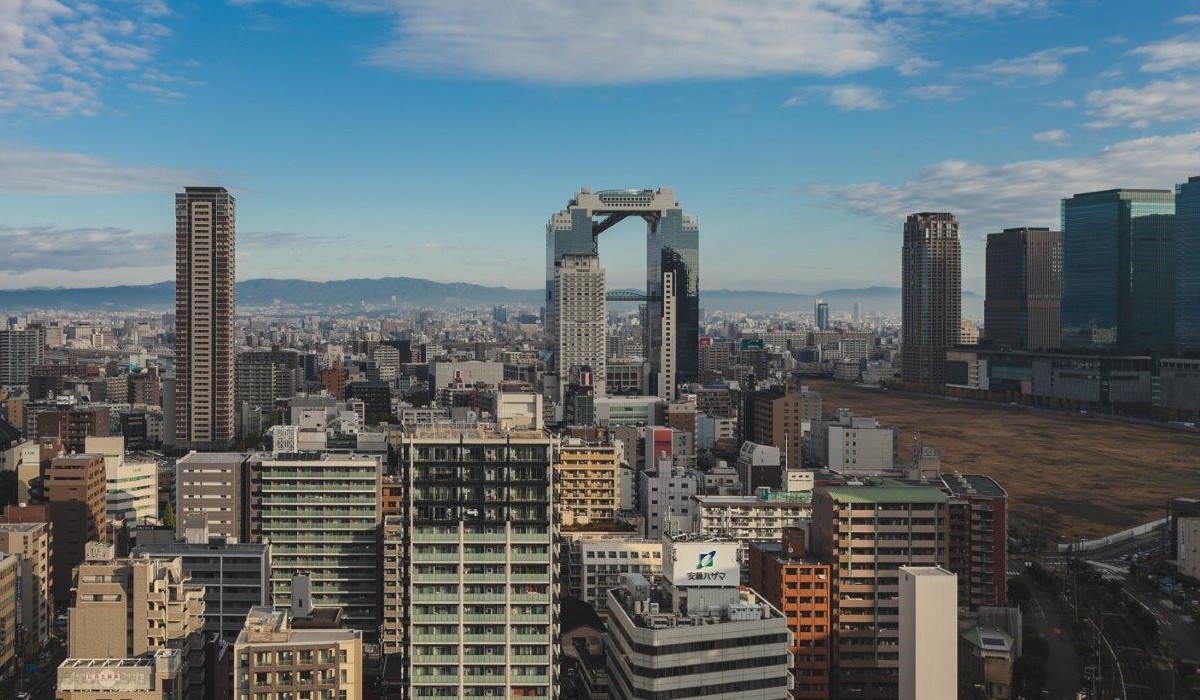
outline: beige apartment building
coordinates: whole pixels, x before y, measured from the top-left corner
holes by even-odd
[[[566,438],[555,448],[556,498],[563,525],[584,525],[591,522],[612,520],[620,507],[620,450],[614,444],[591,444],[575,438]]]
[[[158,651],[174,649],[181,653],[182,673],[186,686],[183,697],[187,700],[201,700],[205,692],[203,633],[205,604],[203,586],[192,583],[185,572],[180,558],[167,559],[147,558],[114,559],[110,547],[94,543],[89,545],[88,560],[79,566],[75,575],[75,601],[68,614],[68,664],[71,660],[152,658]]]
[[[292,617],[289,611],[260,606],[252,608],[234,646],[234,700],[282,700],[334,698],[338,700],[362,700],[362,637],[359,631],[340,628],[338,616],[320,608],[302,617]]]
[[[20,575],[20,558],[13,554],[5,554],[0,559],[0,679],[7,680],[12,678],[17,671],[18,633],[18,617],[20,613],[20,607],[18,603],[18,591]]]
[[[49,640],[52,615],[50,541],[50,527],[49,523],[29,522],[25,523],[0,523],[0,551],[15,555],[19,558],[19,573],[21,592],[19,618],[21,633],[21,644],[27,652],[43,648]]]

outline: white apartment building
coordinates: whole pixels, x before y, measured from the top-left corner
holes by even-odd
[[[832,470],[838,472],[879,473],[893,468],[896,434],[894,428],[880,426],[874,418],[853,416],[851,410],[842,408],[838,410],[838,418],[833,421],[817,421],[812,432],[814,449],[820,460]]]

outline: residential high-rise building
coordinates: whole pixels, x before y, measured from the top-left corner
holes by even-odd
[[[272,602],[277,611],[290,607],[293,574],[311,572],[313,605],[343,609],[347,626],[374,638],[378,632],[379,592],[378,529],[381,519],[379,512],[382,466],[379,456],[319,454],[321,455],[256,455],[249,460],[248,523],[250,541],[272,544],[271,580]]]
[[[21,618],[22,608],[20,604],[22,582],[20,557],[11,553],[0,552],[0,682],[4,683],[11,682],[18,673],[17,662],[20,649],[18,645],[20,639],[18,622]]]
[[[898,691],[900,661],[899,601],[899,566],[940,566],[948,561],[949,498],[935,486],[914,486],[882,480],[876,484],[819,487],[814,492],[810,550],[830,566],[835,580],[830,599],[833,623],[833,680],[835,697],[851,696],[877,700],[894,699]]]
[[[600,264],[598,255],[566,254],[556,263],[553,305],[556,312],[548,317],[554,324],[548,331],[555,339],[555,364],[558,371],[560,388],[572,382],[590,381],[595,395],[604,395],[606,391],[606,301],[605,270]]]
[[[764,700],[784,700],[790,696],[789,649],[791,636],[786,617],[755,591],[740,588],[736,543],[712,537],[678,536],[663,540],[663,581],[654,587],[640,574],[625,574],[622,586],[607,592],[608,632],[605,638],[610,697],[616,700],[643,698],[760,698]]]
[[[152,657],[158,652],[171,649],[180,651],[186,668],[181,675],[186,679],[181,697],[187,700],[202,700],[205,696],[205,658],[203,633],[204,587],[189,581],[179,559],[118,559],[111,556],[111,547],[92,543],[87,561],[78,566],[73,604],[68,613],[68,659],[129,659]]]
[[[106,514],[106,469],[103,455],[86,453],[54,457],[44,474],[43,492],[51,520],[54,539],[52,543],[52,587],[54,599],[60,604],[67,604],[71,598],[73,568],[84,561],[86,544],[93,541],[107,541]]]
[[[900,566],[899,570],[900,668],[899,700],[951,699],[959,697],[958,678],[958,622],[956,602],[956,575],[937,566]]]
[[[1007,564],[1007,492],[993,479],[983,475],[954,473],[941,476],[944,491],[949,497],[949,540],[947,568],[958,576],[958,604],[974,610],[982,606],[1001,607],[1006,606]]]
[[[409,632],[406,647],[402,653],[403,681],[409,697],[552,697],[556,684],[558,630],[554,602],[557,572],[551,503],[552,439],[540,431],[465,429],[442,425],[416,428],[403,436],[399,465],[408,485],[407,524],[403,575],[398,590],[385,598],[384,608],[399,604]]]
[[[813,446],[818,462],[835,471],[851,474],[856,473],[877,474],[893,468],[898,433],[895,428],[880,426],[875,418],[854,416],[850,409],[838,409],[837,419],[829,421],[816,421],[812,430]]]
[[[20,648],[30,655],[44,648],[50,639],[53,604],[51,593],[50,524],[45,522],[26,522],[22,523],[0,523],[0,550],[20,557],[19,583],[20,627]]]
[[[0,386],[20,386],[28,384],[31,368],[44,363],[44,349],[46,345],[46,330],[42,325],[32,324],[23,329],[0,329]]]
[[[265,607],[255,607],[249,613],[235,643],[233,656],[234,700],[289,700],[297,698],[336,698],[340,700],[361,700],[363,693],[362,663],[363,641],[360,631],[341,628],[337,615],[319,609],[308,615]]]
[[[271,547],[269,543],[232,543],[218,536],[202,542],[181,541],[169,543],[151,543],[134,547],[130,555],[135,558],[178,559],[191,582],[204,586],[204,632],[217,634],[229,641],[236,639],[250,610],[254,607],[268,604],[270,591]]]
[[[829,565],[810,555],[807,550],[807,532],[805,527],[786,527],[779,542],[754,542],[749,549],[749,586],[784,614],[792,633],[791,645],[793,686],[790,697],[796,700],[828,700],[831,696],[830,677],[832,625],[830,611],[830,596],[833,583]]]
[[[235,307],[235,199],[224,187],[186,187],[184,191],[175,195],[176,227],[175,443],[202,449],[228,449],[234,438],[234,348],[233,327]]]
[[[208,533],[235,542],[247,541],[246,527],[243,518],[243,505],[248,455],[244,453],[205,453],[191,452],[176,461],[175,494],[177,533],[181,538],[186,527],[192,527],[205,522]]]
[[[1176,187],[1175,198],[1176,223],[1174,236],[1175,290],[1175,346],[1181,352],[1200,352],[1200,176],[1194,176]]]
[[[817,299],[814,306],[814,314],[815,324],[818,330],[824,331],[830,329],[829,310],[829,304],[821,299]]]
[[[590,443],[578,438],[566,438],[556,446],[554,463],[556,496],[555,502],[564,525],[586,524],[595,521],[612,521],[620,507],[621,494],[620,483],[621,457],[617,445]]]
[[[987,235],[986,252],[986,282],[984,334],[988,344],[1028,350],[1056,349],[1061,343],[1062,233],[1044,228],[1022,227]]]
[[[1174,342],[1175,262],[1172,257],[1175,222],[1175,196],[1171,190],[1118,189],[1079,194],[1062,201],[1063,279],[1062,304],[1062,339],[1064,347],[1135,351],[1165,350]]]
[[[961,244],[958,220],[952,213],[923,212],[910,215],[905,222],[902,259],[902,380],[908,383],[923,385],[943,385],[946,381],[946,351],[958,342],[961,317]]]
[[[651,365],[651,394],[674,400],[674,388],[681,381],[692,381],[698,376],[699,328],[699,223],[695,217],[684,212],[672,189],[614,190],[593,191],[585,188],[576,193],[566,208],[552,216],[547,224],[546,299],[547,327],[555,327],[554,285],[558,262],[567,254],[594,254],[597,250],[596,238],[610,227],[629,217],[641,217],[647,224],[647,282],[643,353]]]
[[[822,402],[820,394],[802,387],[798,391],[794,388],[773,387],[752,394],[749,399],[752,404],[751,410],[739,417],[746,421],[744,439],[758,444],[774,446],[781,450],[781,464],[786,468],[799,468],[803,463],[803,438],[814,422],[822,418]]]

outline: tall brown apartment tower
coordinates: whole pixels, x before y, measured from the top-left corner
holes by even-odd
[[[1012,228],[986,236],[986,286],[984,332],[989,344],[1019,349],[1036,350],[1058,348],[1061,343],[1062,250],[1062,233],[1044,228]]]
[[[946,380],[946,350],[958,343],[961,318],[961,244],[958,221],[953,214],[926,212],[909,215],[905,223],[902,258],[902,380],[908,383],[924,385],[943,385]]]
[[[107,541],[106,514],[106,470],[103,454],[75,454],[53,458],[44,475],[44,498],[47,503],[53,536],[51,556],[52,595],[58,605],[70,603],[73,569],[85,560],[85,546],[90,541]]]
[[[176,194],[176,286],[175,419],[176,442],[182,446],[203,450],[228,449],[234,439],[234,360],[233,329],[235,302],[235,199],[224,187],[186,187],[184,192]]]
[[[874,700],[894,700],[898,696],[900,665],[899,566],[945,566],[949,560],[949,499],[938,487],[881,480],[864,485],[828,486],[813,491],[811,540],[812,554],[830,565],[834,584],[830,595],[833,633],[832,670],[833,697],[850,697]]]

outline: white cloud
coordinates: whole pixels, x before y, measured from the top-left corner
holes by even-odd
[[[554,84],[618,84],[656,82],[687,78],[718,79],[770,74],[836,75],[886,65],[896,51],[892,37],[868,17],[865,0],[761,0],[752,4],[716,0],[662,0],[607,8],[599,3],[517,0],[501,3],[480,3],[469,0],[397,0],[394,4],[399,16],[396,39],[372,52],[369,59],[374,65],[436,73],[467,74]]]
[[[325,5],[347,12],[384,14],[395,23],[392,38],[369,52],[367,62],[381,67],[435,74],[465,75],[557,85],[592,85],[652,83],[683,79],[726,79],[765,75],[841,75],[883,66],[917,70],[930,63],[903,50],[904,37],[914,35],[929,14],[990,17],[1027,12],[1046,6],[1046,0],[712,0],[568,0],[509,0],[503,3],[472,0],[230,0],[237,5],[258,6],[272,2],[289,5]]]
[[[886,107],[882,91],[875,88],[859,85],[841,85],[830,88],[829,95],[830,104],[843,111],[878,111]]]
[[[954,101],[959,99],[959,88],[953,85],[935,84],[912,87],[908,92],[914,97],[921,100],[935,100]]]
[[[1141,46],[1131,51],[1129,54],[1145,58],[1141,68],[1142,72],[1165,72],[1195,68],[1200,61],[1200,41],[1192,40],[1177,37]]]
[[[940,65],[938,61],[929,60],[918,57],[913,57],[902,62],[896,67],[897,72],[904,76],[909,77],[919,75]]]
[[[1072,109],[1076,107],[1076,102],[1072,99],[1062,99],[1043,103],[1044,106],[1057,109]]]
[[[1141,87],[1122,87],[1106,90],[1094,90],[1088,93],[1089,114],[1095,118],[1088,125],[1093,128],[1102,128],[1122,125],[1143,128],[1155,123],[1167,123],[1200,118],[1200,78],[1183,77],[1175,79],[1155,81]]]
[[[1066,66],[1062,58],[1086,52],[1087,47],[1077,46],[1075,47],[1058,47],[1035,52],[1022,57],[1011,59],[999,59],[979,67],[978,72],[1001,83],[1008,83],[1020,80],[1030,80],[1045,83],[1051,82],[1066,72]]]
[[[1186,14],[1175,18],[1172,22],[1175,24],[1186,25],[1191,25],[1200,24],[1200,14]]]
[[[0,256],[0,272],[16,273],[40,269],[87,270],[99,267],[151,267],[167,265],[174,259],[173,241],[165,234],[146,235],[122,228],[83,228],[67,229],[49,226],[10,227],[0,225],[0,249],[5,250],[5,255]]]
[[[1038,142],[1059,145],[1065,145],[1069,142],[1070,136],[1066,130],[1059,129],[1038,132],[1033,135],[1033,140]]]
[[[132,71],[148,63],[155,54],[158,42],[168,31],[155,20],[170,11],[162,1],[147,0],[119,3],[66,2],[58,0],[6,0],[0,3],[0,112],[19,112],[36,115],[62,116],[76,113],[91,114],[99,108],[101,90],[109,76]]]
[[[112,194],[142,191],[170,190],[186,184],[208,180],[203,173],[150,166],[119,165],[102,158],[66,151],[51,151],[28,147],[0,143],[0,192],[18,194]]]
[[[998,230],[1004,226],[1037,225],[1058,226],[1059,199],[1076,193],[1118,187],[1166,188],[1196,173],[1200,159],[1200,131],[1168,136],[1154,136],[1116,143],[1095,154],[1074,158],[1028,160],[992,166],[964,160],[948,160],[925,167],[899,186],[870,182],[839,186],[822,185],[810,189],[812,193],[848,210],[893,222],[897,228],[907,212],[928,210],[957,212],[966,230],[975,234]]]
[[[867,86],[850,84],[825,87],[812,87],[799,89],[780,106],[783,107],[795,107],[806,103],[810,96],[817,95],[822,96],[832,106],[842,111],[877,111],[886,108],[883,92],[878,89]]]

